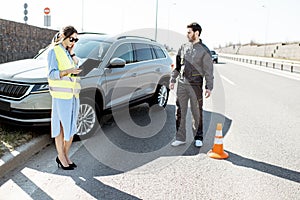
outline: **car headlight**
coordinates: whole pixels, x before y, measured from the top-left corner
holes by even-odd
[[[32,89],[31,92],[32,93],[38,93],[49,92],[49,87],[48,83],[44,83],[42,84],[35,84]]]

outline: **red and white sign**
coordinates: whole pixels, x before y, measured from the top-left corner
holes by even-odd
[[[45,9],[44,7],[44,12],[46,15],[50,14],[50,9],[51,8],[47,7]]]

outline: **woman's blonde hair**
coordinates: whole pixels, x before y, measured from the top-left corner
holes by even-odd
[[[57,32],[54,36],[52,40],[52,44],[57,44],[61,42],[62,40],[61,33],[59,32]]]

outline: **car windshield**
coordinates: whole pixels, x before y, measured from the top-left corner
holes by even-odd
[[[102,60],[110,46],[111,46],[111,43],[104,41],[96,40],[80,39],[76,44],[74,48],[74,52],[76,55],[78,57],[82,59],[90,58],[93,59]],[[51,49],[49,44],[45,49],[40,50],[39,54],[38,54],[33,58],[35,59],[42,60],[46,60],[48,55],[49,50]]]
[[[90,58],[95,59],[102,60],[110,46],[111,46],[111,43],[104,41],[96,40],[80,39],[76,44],[74,48],[74,51],[77,57],[82,58]]]

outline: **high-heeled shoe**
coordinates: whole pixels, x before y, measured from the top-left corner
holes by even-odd
[[[77,168],[77,166],[74,162],[68,165],[72,167],[74,168]]]
[[[70,166],[70,165],[66,167],[62,165],[62,164],[58,157],[56,157],[56,161],[58,165],[58,167],[60,167],[64,170],[74,170],[74,167]]]

